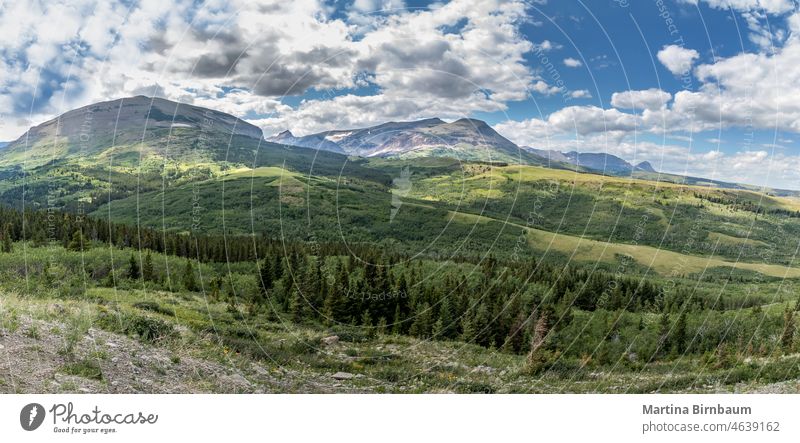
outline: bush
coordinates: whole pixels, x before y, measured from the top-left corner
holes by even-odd
[[[491,385],[487,383],[479,382],[468,382],[466,381],[462,382],[460,381],[455,383],[454,390],[458,393],[473,393],[492,394],[496,392],[496,388]]]
[[[67,374],[95,380],[102,380],[103,377],[101,369],[98,363],[91,360],[85,359],[72,363],[68,363],[61,368],[61,371]]]
[[[158,318],[121,311],[103,311],[98,318],[98,326],[109,331],[115,332],[137,337],[141,340],[153,343],[167,338],[175,332],[173,326]]]
[[[142,302],[135,302],[132,306],[138,309],[149,311],[173,317],[176,315],[173,309],[167,307],[163,307],[156,302],[148,301],[144,301]]]

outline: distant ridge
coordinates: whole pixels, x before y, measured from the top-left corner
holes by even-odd
[[[412,158],[417,157],[451,157],[467,161],[491,161],[543,165],[548,162],[542,157],[522,149],[498,133],[488,124],[481,120],[465,118],[448,123],[438,118],[431,118],[406,122],[389,122],[370,127],[355,129],[326,131],[297,138],[288,130],[267,139],[272,142],[345,153],[349,155],[364,157]]]
[[[636,170],[638,170],[646,172],[657,173],[657,172],[653,167],[648,161],[645,161],[638,163],[635,167]]]

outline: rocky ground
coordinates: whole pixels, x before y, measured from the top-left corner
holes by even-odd
[[[327,374],[303,374],[284,368],[271,368],[257,362],[248,362],[233,356],[224,363],[183,355],[166,347],[152,345],[124,336],[92,328],[76,343],[74,353],[65,352],[65,325],[55,322],[48,322],[21,317],[13,331],[7,330],[0,332],[0,393],[240,393],[290,392],[299,389],[309,392],[360,392],[366,390],[347,384],[364,376],[343,372]]]
[[[320,328],[304,328],[277,321],[257,322],[244,326],[260,330],[258,341],[249,337],[238,343],[221,332],[236,322],[223,305],[209,308],[194,298],[179,299],[171,306],[183,315],[156,314],[125,304],[126,311],[136,319],[160,319],[172,328],[168,337],[152,341],[139,336],[122,334],[98,320],[103,312],[109,312],[108,305],[97,299],[74,301],[0,297],[0,393],[422,393],[560,393],[573,392],[796,393],[800,392],[800,380],[792,380],[769,383],[718,384],[724,375],[690,377],[679,385],[669,381],[684,377],[680,371],[659,371],[657,367],[647,371],[598,370],[562,375],[531,376],[524,371],[525,357],[457,342],[428,341],[393,335],[380,335],[369,337],[339,336]],[[196,317],[214,328],[193,326],[190,314],[202,312],[209,317]],[[167,300],[167,296],[158,293],[156,300]],[[137,294],[131,294],[131,301],[140,299]]]

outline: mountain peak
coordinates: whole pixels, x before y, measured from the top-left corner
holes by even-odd
[[[470,118],[462,118],[453,122],[452,124],[466,125],[470,125],[478,128],[489,127],[489,125],[484,121],[478,119]]]
[[[294,136],[292,132],[289,130],[287,129],[275,135],[273,138],[279,139],[280,138],[294,138]]]
[[[636,171],[637,170],[648,172],[655,173],[657,172],[651,164],[651,163],[647,161],[644,161],[639,163],[635,166]]]
[[[262,132],[260,128],[227,113],[161,98],[139,95],[90,104],[64,113],[29,129],[26,133],[3,149],[10,157],[15,153],[27,156],[29,167],[52,160],[51,144],[57,143],[66,145],[62,158],[100,154],[111,148],[109,138],[113,138],[113,144],[119,149],[144,142],[158,152],[163,147],[160,141],[168,137],[198,137],[203,134],[224,140],[234,136],[242,136],[249,139],[262,140]]]
[[[432,117],[434,118],[430,118],[419,120],[418,123],[425,123],[440,124],[444,124],[445,122],[439,118],[437,117]]]
[[[597,153],[593,152],[583,152],[571,151],[564,154],[569,160],[573,164],[597,171],[610,174],[623,174],[630,173],[635,167],[623,159],[608,153],[601,152]]]

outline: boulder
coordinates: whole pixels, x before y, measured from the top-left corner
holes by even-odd
[[[332,378],[336,380],[350,380],[356,377],[355,376],[355,375],[350,373],[344,372],[338,372],[334,374],[333,373]]]

